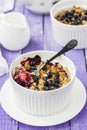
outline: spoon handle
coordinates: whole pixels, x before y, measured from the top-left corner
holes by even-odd
[[[47,61],[44,66],[49,62],[53,60],[57,57],[72,49],[77,46],[78,42],[79,41],[72,39],[74,40],[69,41],[62,49],[62,51],[61,49],[58,53],[48,60]]]

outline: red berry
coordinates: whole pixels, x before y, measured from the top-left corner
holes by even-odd
[[[34,58],[34,62],[35,61],[37,65],[39,65],[41,61],[41,57],[38,55],[37,54]]]
[[[19,63],[23,66],[24,66],[26,61],[27,60],[24,60]]]
[[[20,62],[20,63],[23,67],[27,61],[31,62],[33,59],[33,58],[28,57],[27,59]]]
[[[25,83],[27,85],[31,84],[33,81],[33,79],[29,72],[25,72],[24,70],[19,70],[18,77],[18,79],[21,85],[23,83],[24,84]]]
[[[53,66],[54,64],[49,62],[48,65]]]
[[[33,59],[29,57],[25,60],[31,62],[32,60]]]

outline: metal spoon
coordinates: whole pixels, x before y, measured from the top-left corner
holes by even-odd
[[[1,76],[8,72],[8,66],[7,62],[3,56],[2,57],[1,46],[0,44],[0,76]]]
[[[44,68],[46,65],[48,63],[53,60],[59,56],[72,49],[76,47],[78,43],[78,41],[74,39],[70,41],[61,49],[63,50],[61,50],[55,55],[51,58],[46,61],[48,62],[46,62],[37,70],[35,70],[35,72],[36,76],[40,76],[39,75],[40,70]]]

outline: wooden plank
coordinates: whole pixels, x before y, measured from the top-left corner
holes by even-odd
[[[18,128],[18,122],[9,117],[3,110],[1,107],[1,104],[0,107],[0,130],[17,130]],[[8,63],[9,67],[10,67],[11,62],[19,55],[20,55],[21,51],[13,51],[15,52],[7,50],[6,49],[2,47],[2,55],[4,56]],[[1,88],[5,81],[8,79],[9,75],[10,74],[7,74],[1,77],[0,78],[0,88]],[[16,1],[15,9],[12,11],[18,11],[23,12],[23,6],[20,5],[18,1]]]
[[[66,123],[63,124],[59,126],[51,126],[51,127],[34,127],[34,126],[24,125],[24,124],[21,124],[21,127],[19,126],[20,130],[70,130],[70,128],[69,127],[66,127]],[[20,125],[20,124],[19,124]]]
[[[84,53],[85,57],[86,65],[86,70],[87,68],[87,49],[85,49],[85,55]]]
[[[28,45],[23,49],[23,53],[36,50],[42,50],[43,48],[43,27],[42,23],[43,21],[43,17],[40,15],[35,14],[25,8],[25,9],[24,13],[28,22],[28,24],[30,28],[30,33],[31,37]]]
[[[50,17],[49,15],[48,15],[44,17],[44,49],[47,50],[54,51],[58,52],[62,47],[57,43],[54,41],[52,33],[52,29]],[[69,130],[69,122],[65,123],[64,124],[53,127],[49,127],[49,129],[53,129],[56,130],[54,129],[59,130],[63,130],[61,129]]]
[[[44,16],[44,20],[43,18],[44,22],[43,20],[44,26],[43,24],[44,32],[44,37],[43,35],[44,39],[43,37],[44,50],[56,51],[57,52],[62,48],[59,44],[54,41],[53,36],[51,22],[50,17],[51,16],[48,15]]]
[[[17,130],[18,126],[18,123],[7,115],[3,110],[0,105],[0,130]]]
[[[76,67],[77,73],[77,77],[81,80],[87,90],[87,75],[85,63],[84,51],[82,50],[73,50],[71,51],[66,53],[66,57],[67,55],[74,63]],[[87,109],[87,104],[86,104],[82,111],[79,113],[81,114],[79,114],[74,118],[72,119],[70,125],[71,123],[71,129],[74,130],[87,130],[87,115],[86,117]],[[77,104],[78,106],[78,103]]]
[[[87,78],[86,65],[85,61],[84,52],[83,50],[72,50],[68,52],[67,51],[66,56],[67,56],[73,61],[76,67],[77,75],[78,78],[82,81],[86,88],[87,88],[87,83],[86,85]]]

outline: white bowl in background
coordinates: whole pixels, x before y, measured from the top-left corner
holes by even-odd
[[[54,4],[60,1],[61,0],[19,0],[24,4],[25,4],[26,7],[30,10],[36,13],[42,14],[46,14],[50,12],[50,9],[53,5]]]
[[[46,91],[38,91],[32,90],[25,88],[22,86],[16,83],[12,76],[13,75],[15,71],[15,67],[19,66],[20,62],[26,57],[34,57],[36,55],[40,55],[42,59],[42,60],[46,60],[50,58],[55,54],[56,54],[55,52],[47,51],[34,51],[32,52],[26,53],[20,56],[14,60],[10,67],[10,77],[11,83],[13,87],[13,89],[15,101],[19,108],[23,111],[27,113],[32,115],[43,116],[48,116],[56,114],[61,111],[65,108],[66,108],[68,104],[69,104],[71,100],[71,96],[72,86],[73,85],[76,74],[76,70],[74,65],[70,59],[65,56],[61,55],[60,57],[56,58],[56,62],[58,62],[64,66],[68,67],[70,74],[71,79],[69,83],[66,85],[58,89]]]
[[[59,44],[63,46],[65,46],[66,43],[72,39],[74,39],[78,40],[78,46],[75,48],[79,49],[83,48],[87,48],[87,25],[80,25],[78,26],[74,25],[70,25],[64,24],[56,20],[55,17],[60,11],[69,9],[73,7],[73,5],[79,6],[85,9],[87,9],[87,0],[66,0],[62,1],[53,6],[50,11],[51,21],[52,22],[53,36],[54,40]]]

